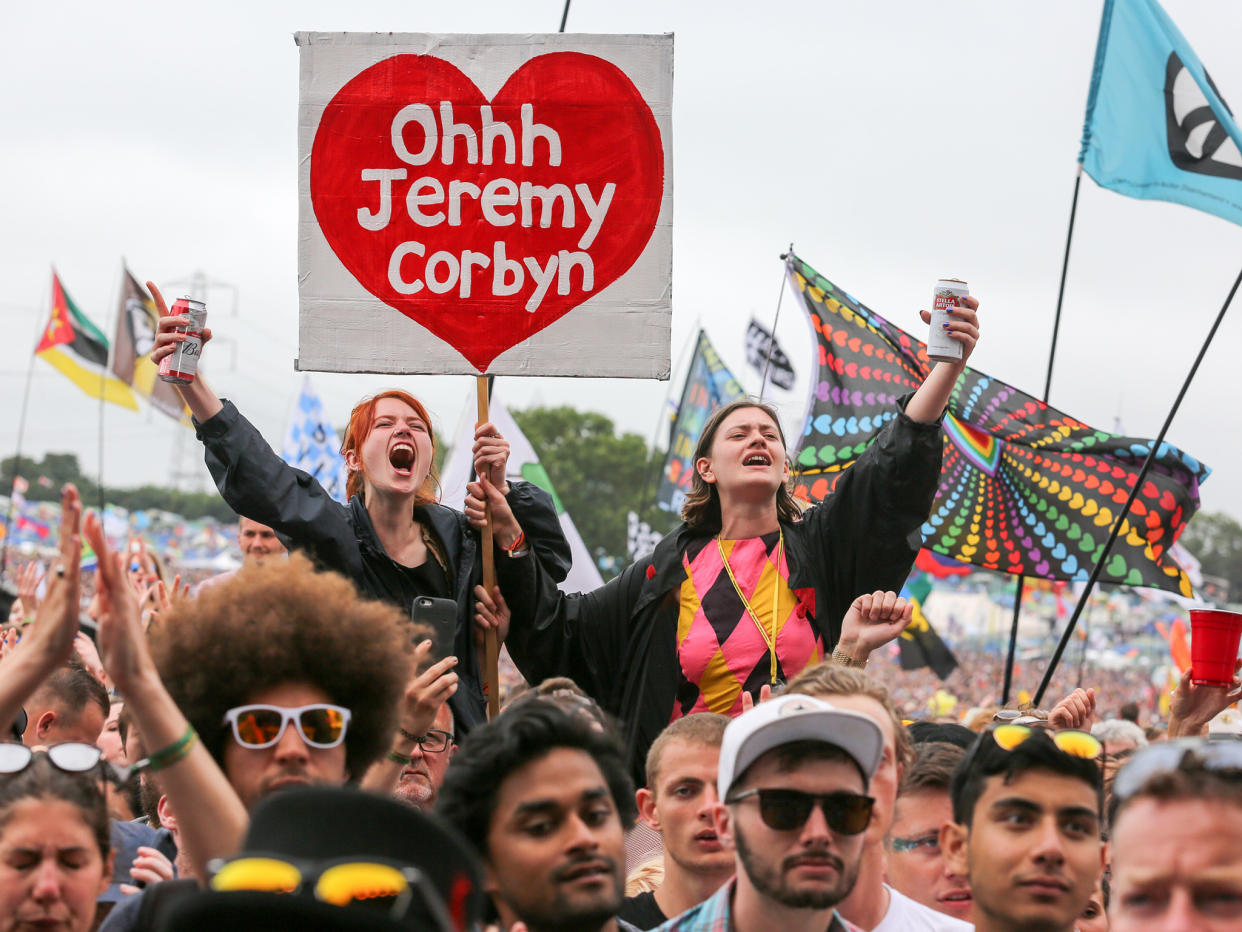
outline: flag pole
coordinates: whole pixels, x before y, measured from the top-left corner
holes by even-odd
[[[15,479],[21,466],[21,457],[25,426],[37,347],[46,323],[36,331],[35,345],[32,349],[26,375],[22,404],[20,412],[13,471]],[[4,525],[4,536],[0,544],[0,576],[7,570],[7,560],[10,544],[11,528],[15,505],[12,487],[9,494],[9,502]]]
[[[1077,207],[1083,168],[1081,160],[1076,173],[1059,286],[1050,351],[1047,365],[1043,401],[1047,404],[1049,399],[1051,382],[1058,340],[1063,300]]]
[[[781,256],[783,263],[778,294],[778,299],[770,332],[771,336],[768,345],[761,377],[761,384],[759,396],[759,401],[763,402],[765,395],[772,355],[776,342],[776,330],[781,309],[790,259],[794,252],[794,247],[792,241],[788,251]]]
[[[1018,632],[1022,597],[1023,599],[1025,576],[1019,573],[1016,583],[1014,597],[1014,608],[1008,647],[1007,660],[1005,668],[1001,701],[1002,708],[1009,704],[1016,651],[1016,644]]]
[[[1059,285],[1050,350],[1046,371],[1043,402],[1048,405],[1052,377],[1059,334],[1064,293],[1083,168],[1081,159],[1076,172]],[[1022,598],[1024,593],[1025,575],[1019,574],[1016,581],[1014,611],[1002,695],[1002,705],[1008,704],[1010,694]]]
[[[673,384],[672,374],[680,370],[693,346],[697,345],[698,335],[701,329],[701,319],[697,317],[690,331],[691,335],[686,341],[676,363],[675,368],[671,369],[665,397],[661,405],[647,450],[643,489],[639,500],[640,508],[639,518],[652,504],[648,498],[651,488],[653,458],[659,434],[666,425],[667,411],[671,397]]]
[[[1200,349],[1186,377],[1157,437],[1152,443],[1148,454],[1126,501],[1113,521],[1109,537],[1102,546],[1089,579],[1078,601],[1040,684],[1034,699],[1035,706],[1040,704],[1087,601],[1100,574],[1111,546],[1118,536],[1126,516],[1154,462],[1158,452],[1185,395],[1242,281],[1242,270],[1237,276]]]

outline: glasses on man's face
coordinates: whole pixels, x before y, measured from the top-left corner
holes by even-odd
[[[208,885],[216,892],[256,892],[278,894],[296,894],[304,892],[323,902],[337,906],[363,909],[398,920],[405,917],[415,899],[415,893],[431,915],[436,927],[444,932],[451,932],[455,927],[442,899],[423,872],[411,866],[377,859],[357,858],[343,861],[297,862],[278,855],[253,854],[212,862],[209,867],[213,874]]]
[[[452,740],[452,735],[447,732],[436,729],[432,729],[414,740],[424,753],[441,753],[447,750]]]
[[[1234,739],[1186,738],[1148,746],[1138,751],[1118,770],[1112,788],[1114,798],[1120,801],[1132,795],[1154,776],[1179,770],[1189,755],[1197,765],[1210,772],[1232,771],[1242,784],[1242,743]]]
[[[726,803],[733,804],[753,798],[758,800],[760,817],[766,826],[777,831],[790,831],[800,829],[805,825],[815,804],[819,806],[830,829],[836,834],[855,835],[865,830],[870,821],[874,799],[865,795],[842,792],[827,794],[812,794],[793,789],[773,788],[756,788],[733,795]]]
[[[329,704],[320,703],[291,708],[261,704],[246,705],[228,710],[223,720],[231,726],[234,737],[239,745],[252,749],[262,749],[276,745],[282,738],[289,723],[295,721],[300,735],[308,746],[323,749],[336,747],[344,741],[351,714],[347,708]]]

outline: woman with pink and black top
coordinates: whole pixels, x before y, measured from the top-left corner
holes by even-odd
[[[832,496],[803,512],[788,493],[789,461],[785,437],[773,408],[744,400],[718,410],[705,425],[696,450],[691,491],[682,512],[683,524],[663,540],[651,554],[596,591],[565,596],[532,559],[501,560],[497,577],[514,616],[505,642],[520,671],[533,683],[555,675],[568,676],[624,723],[632,769],[639,776],[647,747],[668,721],[692,712],[740,713],[746,695],[756,700],[764,686],[775,686],[823,658],[862,666],[871,650],[898,634],[908,616],[891,591],[900,589],[915,558],[938,482],[942,448],[940,419],[979,336],[976,299],[965,298],[948,331],[964,347],[961,361],[937,363],[918,390],[897,402],[900,410],[838,482]],[[498,527],[514,520],[498,491],[477,483],[467,513],[488,501]]]

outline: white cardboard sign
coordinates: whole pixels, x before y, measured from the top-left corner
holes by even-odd
[[[299,123],[299,369],[348,372],[556,375],[668,378],[671,305],[672,184],[671,145],[672,36],[343,34],[297,33],[301,64]]]

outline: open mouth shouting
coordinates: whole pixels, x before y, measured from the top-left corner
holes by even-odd
[[[413,445],[404,441],[398,441],[389,449],[389,463],[399,475],[411,475],[416,455]]]
[[[747,467],[755,466],[764,467],[772,466],[772,457],[765,452],[754,452],[747,455],[743,461],[743,465]]]

